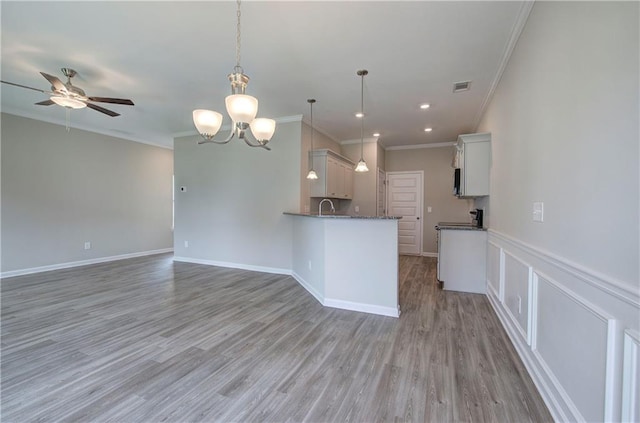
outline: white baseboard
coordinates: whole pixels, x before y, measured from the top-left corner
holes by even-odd
[[[167,249],[162,249],[139,252],[113,256],[97,258],[79,261],[62,263],[31,268],[9,271],[0,273],[0,278],[5,278],[43,272],[89,265],[114,261],[138,257],[160,254],[174,252],[173,248],[165,248]]]
[[[310,284],[305,280],[298,274],[296,272],[292,272],[292,277],[317,300],[320,304],[324,305],[324,296],[319,292]]]
[[[221,267],[230,268],[253,271],[266,273],[288,275],[292,275],[292,271],[290,269],[278,268],[259,266],[241,263],[225,262],[221,261],[207,260],[188,257],[174,256],[173,260],[179,262],[183,262],[216,266]]]
[[[400,316],[400,311],[399,307],[395,308],[389,307],[385,307],[376,305],[352,302],[334,299],[330,299],[326,298],[311,285],[295,272],[291,272],[295,280],[312,295],[322,305],[326,307],[336,308],[345,310],[361,312],[385,316],[396,317],[396,318]]]
[[[323,305],[329,307],[360,312],[399,318],[400,314],[399,308],[387,307],[375,305],[332,299],[325,298]]]
[[[424,257],[432,257],[436,258],[438,257],[438,253],[436,251],[435,253],[431,252],[422,252],[421,256],[422,255]]]

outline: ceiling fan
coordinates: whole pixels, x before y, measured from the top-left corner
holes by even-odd
[[[10,82],[4,81],[0,81],[5,84],[29,89],[52,95],[49,99],[34,104],[39,105],[48,106],[53,104],[57,104],[63,107],[77,109],[87,107],[112,117],[120,116],[120,114],[92,103],[97,102],[134,106],[134,104],[131,100],[125,99],[102,97],[92,97],[86,96],[85,91],[71,84],[71,79],[78,73],[74,70],[69,68],[61,68],[63,75],[67,77],[67,82],[63,83],[60,79],[40,71],[41,75],[51,83],[51,91],[44,90]]]

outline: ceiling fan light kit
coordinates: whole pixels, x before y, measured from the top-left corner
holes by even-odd
[[[274,134],[276,123],[274,119],[256,118],[258,107],[258,100],[254,97],[246,94],[245,92],[249,79],[240,65],[241,19],[240,0],[237,0],[236,52],[236,64],[232,73],[228,75],[232,94],[225,98],[225,103],[228,115],[232,118],[232,127],[229,136],[223,140],[214,139],[222,124],[223,116],[219,112],[201,109],[194,110],[192,114],[195,127],[203,138],[198,144],[210,143],[225,144],[231,141],[235,135],[242,139],[251,147],[259,147],[270,150],[267,144]],[[255,142],[248,139],[247,129],[250,129],[255,138]]]
[[[50,97],[50,100],[59,105],[65,107],[73,109],[79,109],[87,107],[87,104],[79,100],[74,99],[74,98],[55,95]]]

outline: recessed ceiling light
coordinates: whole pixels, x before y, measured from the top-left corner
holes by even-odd
[[[379,137],[380,135],[380,133],[377,133],[377,132],[372,135],[375,137]]]
[[[428,109],[430,106],[430,104],[424,103],[426,104],[421,104],[420,107],[420,109]]]
[[[432,130],[432,128],[428,127],[429,128],[425,128],[424,131],[427,132],[431,132]]]
[[[364,116],[363,113],[359,112],[354,115],[358,118],[362,118]]]

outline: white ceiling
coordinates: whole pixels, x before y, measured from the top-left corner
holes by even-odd
[[[365,137],[379,130],[381,142],[387,147],[455,141],[458,134],[473,132],[530,8],[525,2],[446,2],[346,1],[280,2],[262,1],[242,3],[242,66],[251,79],[246,92],[259,98],[259,116],[279,118],[301,115],[308,121],[308,98],[316,98],[313,126],[338,141],[360,139],[360,123],[353,115],[360,109],[360,78],[355,74],[358,69],[370,70],[365,80]],[[90,96],[131,98],[135,107],[97,103],[122,114],[115,119],[89,109],[71,110],[70,126],[170,147],[174,136],[195,133],[190,113],[197,107],[221,111],[227,120],[223,98],[230,93],[227,77],[235,64],[236,2],[1,2],[1,72],[2,80],[47,90],[51,87],[38,72],[42,71],[64,79],[59,68],[71,67],[80,73],[73,81]],[[67,112],[59,106],[37,106],[33,104],[48,97],[39,92],[1,84],[2,111],[64,124]],[[471,90],[453,94],[453,82],[471,80]],[[432,107],[425,111],[417,107],[426,101]],[[434,127],[432,133],[423,132],[426,126]],[[271,144],[277,143],[277,129]]]

